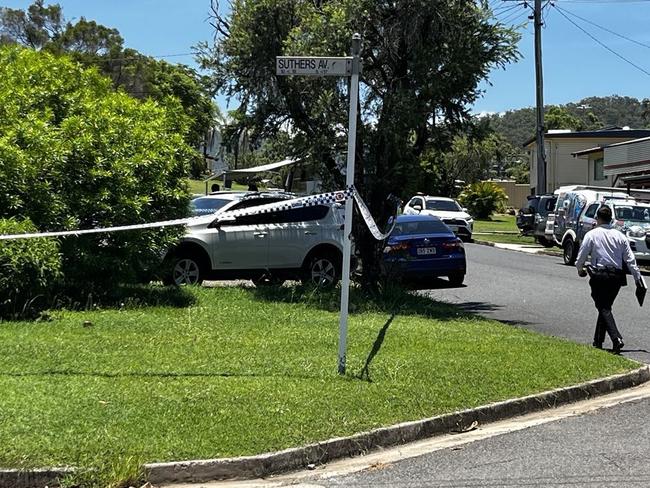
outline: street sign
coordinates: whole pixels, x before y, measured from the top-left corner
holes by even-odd
[[[295,56],[276,56],[276,75],[283,75],[340,76],[350,76],[352,73],[352,63],[353,57],[317,57]]]

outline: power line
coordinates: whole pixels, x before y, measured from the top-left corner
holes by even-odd
[[[607,50],[624,61],[637,69],[650,77],[650,72],[646,70],[612,49],[597,38],[589,32],[579,25],[566,15],[563,11],[553,4],[552,4],[561,15],[568,21],[572,24],[579,29],[593,40]]]
[[[574,13],[562,8],[557,5],[553,5],[559,10],[562,10],[563,12],[579,19],[583,21],[621,38],[646,48],[650,48],[650,45],[646,44],[623,35],[613,31],[596,23],[582,17]]]

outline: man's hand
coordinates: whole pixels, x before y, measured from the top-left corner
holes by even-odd
[[[578,269],[578,275],[581,277],[586,277],[588,274],[586,268],[583,267],[583,268]]]

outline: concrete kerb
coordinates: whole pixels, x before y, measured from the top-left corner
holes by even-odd
[[[302,469],[312,464],[323,464],[333,460],[360,455],[379,449],[407,443],[451,432],[462,432],[475,422],[482,424],[498,421],[602,395],[641,384],[650,380],[650,366],[646,365],[633,371],[572,386],[474,408],[417,421],[407,422],[343,438],[335,438],[319,443],[260,455],[244,457],[145,464],[144,469],[146,480],[153,484],[204,482],[216,480],[252,479]],[[60,480],[75,472],[75,468],[66,467],[28,470],[0,469],[0,488],[35,488],[58,486]]]
[[[364,454],[373,450],[389,447],[455,431],[461,432],[476,422],[484,424],[514,417],[606,394],[618,390],[635,386],[650,380],[650,366],[646,365],[630,372],[529,396],[499,402],[484,406],[422,420],[403,423],[343,438],[335,438],[324,442],[262,455],[234,458],[146,464],[144,468],[147,481],[153,484],[203,482],[230,479],[252,479],[305,468],[309,465],[323,464],[332,460]]]

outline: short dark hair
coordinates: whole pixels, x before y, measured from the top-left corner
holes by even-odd
[[[607,223],[611,222],[612,218],[612,211],[610,207],[606,205],[602,205],[598,210],[596,215],[598,219],[602,221]]]

